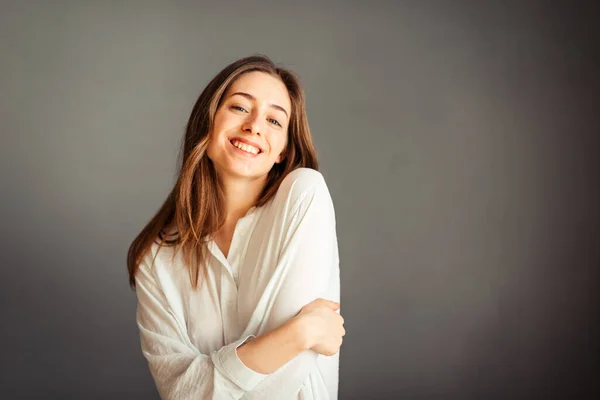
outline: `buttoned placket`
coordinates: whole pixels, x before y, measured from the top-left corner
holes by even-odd
[[[239,339],[243,328],[239,326],[238,309],[238,281],[240,269],[242,265],[242,257],[241,250],[245,247],[240,245],[246,239],[252,219],[248,214],[238,220],[235,227],[227,258],[223,253],[214,240],[210,242],[210,249],[213,254],[221,265],[221,282],[220,299],[223,328],[223,333],[225,344],[231,343]]]

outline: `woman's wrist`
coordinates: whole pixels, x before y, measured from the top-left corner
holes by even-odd
[[[312,347],[311,338],[309,334],[308,323],[305,318],[294,317],[286,323],[275,329],[250,341],[247,341],[236,349],[237,355],[244,365],[253,370],[259,373],[268,374],[274,371],[300,353]]]
[[[315,345],[314,340],[311,334],[311,330],[307,320],[302,316],[296,316],[288,321],[295,333],[299,346],[303,351],[311,348]]]

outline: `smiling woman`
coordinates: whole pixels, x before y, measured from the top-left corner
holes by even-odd
[[[287,143],[288,113],[291,108],[291,101],[286,87],[281,80],[263,72],[256,71],[245,74],[238,78],[225,93],[222,103],[215,116],[213,129],[207,151],[208,156],[216,166],[217,172],[239,178],[258,179],[265,178],[273,165],[282,162]],[[260,187],[264,183],[255,182]]]
[[[175,186],[160,209],[131,244],[127,261],[131,286],[135,288],[138,300],[137,317],[142,350],[162,399],[337,399],[338,389],[339,351],[345,331],[339,309],[340,288],[338,251],[334,209],[330,194],[318,167],[305,110],[304,94],[295,75],[287,70],[276,66],[265,56],[253,56],[238,60],[225,68],[207,85],[194,106],[186,128],[181,165]]]

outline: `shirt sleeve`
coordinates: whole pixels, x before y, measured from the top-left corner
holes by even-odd
[[[331,197],[323,177],[318,171],[303,169],[298,174],[282,184],[280,201],[284,204],[280,209],[281,219],[276,218],[277,223],[283,225],[277,266],[268,286],[272,287],[267,326],[274,327],[282,324],[295,316],[303,306],[320,297],[339,302],[340,292],[339,261],[334,208]],[[338,370],[325,376],[319,369],[317,361],[319,357],[326,357],[311,350],[306,350],[277,370],[272,373],[253,390],[248,392],[243,398],[249,400],[282,398],[292,398],[302,387],[309,378],[311,382],[320,382],[326,393],[320,392],[320,399],[337,399]],[[333,356],[339,359],[339,353]]]
[[[254,335],[248,335],[209,354],[202,354],[191,342],[182,323],[173,313],[160,286],[157,282],[151,269],[151,256],[147,256],[141,264],[136,275],[136,291],[138,299],[137,314],[137,324],[139,328],[142,352],[148,362],[149,368],[161,398],[166,400],[173,399],[239,399],[268,376],[257,372],[245,366],[239,358],[236,349]]]

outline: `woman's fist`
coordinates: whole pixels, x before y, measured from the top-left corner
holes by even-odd
[[[340,307],[339,303],[321,298],[318,298],[302,308],[296,317],[303,321],[304,330],[307,342],[307,347],[320,354],[327,356],[332,356],[338,352],[342,343],[345,333],[343,317],[337,312]]]

